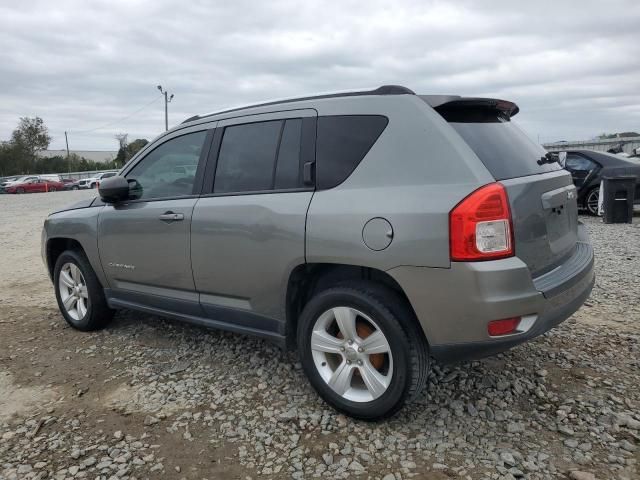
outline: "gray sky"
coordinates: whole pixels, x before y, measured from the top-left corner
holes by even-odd
[[[407,86],[419,93],[440,93],[500,97],[517,102],[522,111],[515,119],[531,135],[543,141],[586,138],[605,131],[640,130],[640,1],[463,1],[449,2],[405,1],[257,1],[135,0],[77,1],[5,1],[0,12],[0,140],[7,140],[21,116],[42,116],[53,137],[51,148],[64,147],[64,130],[70,130],[71,149],[117,149],[114,133],[127,132],[130,138],[153,138],[164,129],[163,106],[155,86],[160,83],[176,94],[169,115],[170,127],[195,114],[259,100],[302,94],[393,83]],[[158,100],[130,118],[120,121],[154,99]]]

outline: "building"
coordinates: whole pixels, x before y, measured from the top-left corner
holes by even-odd
[[[71,150],[68,152],[91,161],[99,162],[101,163],[110,161],[115,159],[117,155],[118,151],[105,151],[83,150],[85,151],[77,150]],[[67,152],[64,148],[60,150],[44,150],[38,153],[39,156],[43,158],[47,158],[59,156],[66,158]]]

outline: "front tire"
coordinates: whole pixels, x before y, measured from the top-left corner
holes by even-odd
[[[355,282],[317,293],[305,306],[299,320],[298,337],[298,348],[304,370],[311,384],[325,401],[336,409],[355,418],[366,420],[376,420],[391,416],[419,394],[425,386],[429,367],[428,347],[422,331],[418,328],[414,314],[403,299],[393,292],[375,285],[361,282]]]
[[[112,318],[114,313],[107,305],[102,286],[88,261],[83,253],[73,250],[67,250],[59,256],[54,267],[54,287],[59,308],[64,318],[71,327],[83,331],[90,331],[100,329],[107,325]]]
[[[17,194],[24,194],[25,192],[24,188],[17,188],[16,191]]]

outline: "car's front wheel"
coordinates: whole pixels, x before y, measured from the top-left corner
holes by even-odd
[[[114,312],[107,305],[103,289],[91,266],[83,253],[73,250],[67,250],[59,256],[54,267],[54,287],[59,308],[66,321],[74,328],[84,331],[96,330],[103,327],[112,319]]]
[[[315,295],[304,308],[299,321],[298,346],[303,367],[311,383],[325,401],[337,409],[353,417],[366,420],[373,420],[388,417],[395,413],[406,403],[418,395],[426,383],[429,365],[428,348],[423,335],[416,327],[413,314],[395,293],[371,285],[355,283],[350,285],[328,289]]]

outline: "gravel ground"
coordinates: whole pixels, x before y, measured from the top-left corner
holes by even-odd
[[[40,228],[45,213],[93,193],[80,191],[0,197],[0,365],[0,479],[88,478],[92,479],[345,478],[397,480],[411,478],[511,479],[515,478],[640,479],[640,216],[633,225],[605,225],[596,219],[584,217],[597,253],[597,285],[586,306],[560,327],[534,341],[493,358],[452,366],[435,366],[425,396],[389,421],[377,423],[356,422],[329,409],[308,386],[295,354],[286,353],[261,340],[197,328],[133,312],[120,312],[110,327],[97,333],[81,333],[68,328],[59,314],[39,253]]]

